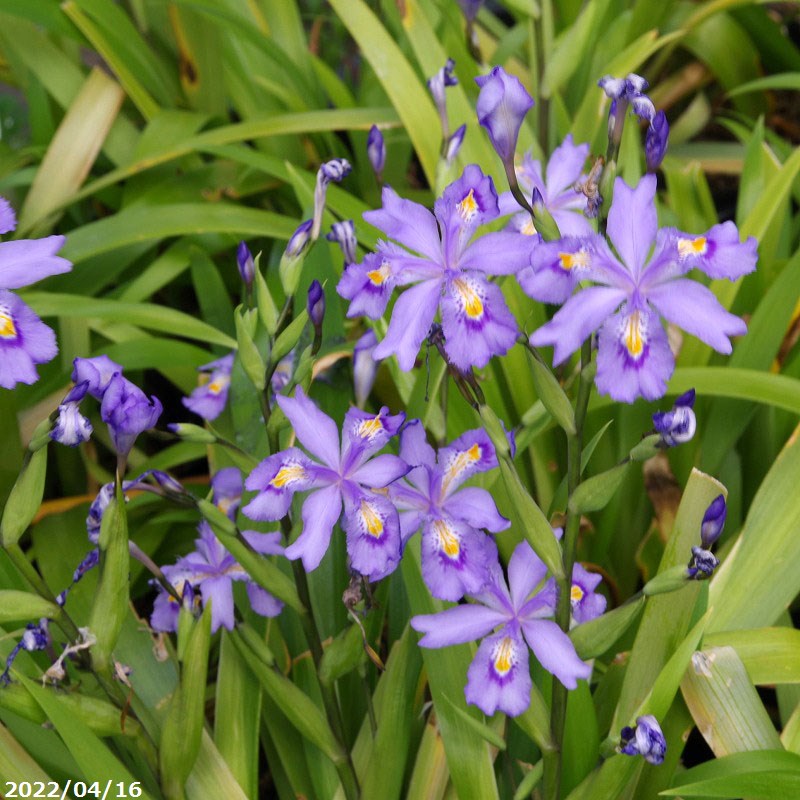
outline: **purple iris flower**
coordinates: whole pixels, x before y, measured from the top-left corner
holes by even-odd
[[[374,124],[370,129],[367,141],[367,152],[369,160],[378,181],[381,181],[386,158],[386,148],[384,138],[379,128]]]
[[[75,358],[73,362],[73,371],[71,377],[74,383],[78,383],[88,382],[87,392],[97,400],[101,400],[112,378],[117,374],[122,374],[124,368],[105,355],[95,357],[89,358]]]
[[[662,396],[674,368],[674,357],[660,321],[661,315],[719,351],[728,354],[733,349],[728,337],[746,333],[744,321],[725,310],[707,287],[682,277],[695,267],[713,277],[734,279],[755,269],[757,244],[752,237],[741,244],[734,223],[713,226],[705,235],[689,235],[670,228],[658,230],[655,204],[656,176],[647,174],[634,189],[617,177],[607,230],[619,256],[613,254],[602,236],[570,237],[537,246],[531,260],[534,276],[524,287],[533,298],[554,304],[566,301],[550,322],[533,333],[529,340],[536,346],[554,346],[554,364],[562,363],[594,330],[599,329],[596,383],[599,391],[621,402],[633,402],[639,395],[651,400]],[[573,289],[587,279],[599,285],[582,288],[570,298]]]
[[[476,165],[468,165],[459,179],[447,187],[434,207],[434,214],[419,204],[400,198],[389,186],[383,189],[383,209],[364,213],[364,218],[408,249],[380,241],[376,253],[366,256],[361,264],[348,265],[336,289],[340,295],[352,301],[347,316],[365,314],[374,320],[383,315],[394,287],[417,283],[396,301],[386,336],[373,353],[378,360],[396,353],[402,370],[412,369],[421,344],[440,310],[447,356],[457,368],[484,367],[493,355],[503,355],[515,342],[518,328],[498,286],[486,279],[486,275],[512,274],[529,263],[533,243],[531,238],[510,232],[492,232],[470,242],[478,226],[494,220],[499,214],[497,196],[492,180]]]
[[[485,636],[468,671],[465,693],[468,702],[477,706],[487,715],[493,715],[498,709],[513,717],[523,713],[529,705],[531,688],[528,651],[529,647],[545,669],[553,674],[568,688],[575,688],[579,679],[589,679],[592,667],[580,660],[570,639],[551,618],[554,612],[556,595],[553,579],[545,581],[547,569],[525,541],[515,548],[509,563],[507,584],[498,561],[489,566],[490,579],[480,594],[475,596],[478,603],[457,606],[435,614],[412,617],[411,624],[414,629],[425,634],[418,644],[424,647],[438,647],[466,643]]]
[[[424,428],[418,419],[405,426],[400,436],[400,457],[414,467],[403,480],[389,486],[389,496],[399,511],[401,534],[404,544],[420,529],[422,533],[422,574],[433,596],[455,602],[465,595],[478,593],[489,578],[487,567],[496,557],[496,549],[492,540],[479,529],[484,528],[495,533],[507,529],[511,523],[499,513],[488,490],[476,487],[458,489],[472,475],[495,468],[498,464],[494,448],[485,431],[479,429],[467,432],[439,452],[438,457],[426,440]]]
[[[642,755],[650,764],[657,765],[663,763],[667,747],[666,741],[658,722],[653,715],[645,715],[637,718],[635,728],[625,726],[621,732],[621,740],[618,749],[620,753],[628,755]]]
[[[235,624],[233,594],[233,581],[244,581],[252,609],[258,614],[265,617],[276,617],[283,608],[283,603],[253,581],[248,574],[218,541],[208,523],[203,520],[198,527],[200,535],[195,541],[196,550],[188,555],[180,558],[175,565],[162,568],[164,575],[174,587],[179,596],[185,596],[187,585],[192,588],[190,596],[203,605],[212,602],[212,633],[220,627],[232,630]],[[176,631],[180,609],[178,602],[163,589],[159,589],[150,622],[154,631]],[[274,555],[283,553],[279,532],[263,534],[245,530],[242,535],[255,550],[264,555]]]
[[[38,380],[36,365],[45,363],[53,359],[58,351],[55,334],[19,297],[8,290],[24,287],[50,276],[67,272],[73,268],[71,262],[55,255],[64,244],[65,236],[50,236],[40,239],[26,239],[0,243],[0,387],[11,389],[18,383],[32,384]],[[10,205],[4,198],[0,199],[0,233],[8,233],[16,229],[16,217]]]
[[[479,122],[486,129],[493,146],[505,165],[513,165],[513,161],[520,129],[525,116],[534,105],[533,100],[518,78],[506,73],[502,67],[495,66],[488,75],[480,76],[475,79],[480,89],[476,110]]]
[[[58,408],[59,416],[50,434],[51,439],[67,446],[74,447],[81,443],[89,440],[93,429],[88,419],[80,413],[80,404],[87,392],[89,386],[88,381],[83,381],[72,388],[62,401]]]
[[[103,396],[101,407],[101,418],[107,423],[115,449],[120,457],[125,458],[133,446],[135,439],[139,434],[155,425],[162,412],[162,405],[156,397],[149,399],[139,387],[117,373],[110,381]]]
[[[206,420],[211,421],[217,418],[223,411],[227,400],[235,354],[233,352],[221,358],[199,367],[198,371],[202,373],[205,379],[201,386],[194,389],[189,397],[181,398],[184,406]]]
[[[401,553],[401,540],[397,510],[383,493],[377,492],[408,472],[409,466],[397,456],[386,454],[373,457],[398,431],[405,418],[403,413],[391,417],[384,406],[376,416],[351,408],[345,416],[341,445],[336,424],[313,403],[298,386],[294,397],[278,396],[276,401],[291,423],[299,440],[317,462],[295,446],[277,453],[260,463],[245,481],[246,488],[259,494],[242,510],[251,519],[269,521],[281,519],[288,512],[295,492],[312,490],[303,503],[302,511],[303,529],[301,535],[286,549],[285,556],[292,560],[301,558],[306,571],[315,570],[327,551],[334,526],[344,512],[343,527],[347,535],[347,548],[352,568],[374,581],[386,576],[398,566]]]
[[[695,390],[691,389],[677,398],[671,410],[666,412],[656,412],[652,418],[656,431],[661,437],[661,442],[668,447],[673,447],[691,440],[696,430],[696,416],[693,410],[695,398]]]
[[[538,191],[544,206],[554,218],[563,236],[589,236],[595,232],[583,214],[586,204],[586,196],[573,188],[581,179],[584,165],[589,153],[589,144],[575,145],[570,133],[553,152],[547,164],[546,179],[543,174],[540,162],[533,159],[530,152],[525,155],[521,167],[516,170],[520,187],[527,198]],[[499,196],[500,214],[515,214],[510,223],[516,231],[530,235],[536,234],[529,212],[519,213],[519,205],[510,192],[505,192]],[[521,283],[524,274],[531,271],[527,268],[518,275]]]
[[[371,328],[357,340],[354,347],[353,356],[353,365],[354,387],[357,407],[363,407],[372,389],[378,369],[378,363],[372,355],[377,344],[377,337]]]
[[[582,565],[576,563],[573,568],[570,597],[571,601],[571,615],[575,623],[580,624],[590,621],[602,615],[606,609],[607,601],[604,596],[594,591],[602,579],[601,575],[588,572]]]

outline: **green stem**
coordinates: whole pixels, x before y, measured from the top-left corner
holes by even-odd
[[[328,720],[334,734],[347,754],[347,759],[336,766],[346,797],[350,800],[356,800],[361,795],[350,752],[345,743],[343,721],[334,688],[320,681],[319,684]],[[306,612],[300,615],[300,620],[303,627],[317,672],[319,671],[323,653],[320,634],[313,615],[306,573],[300,561],[292,561],[292,563],[298,594]]]
[[[553,752],[544,754],[544,795],[547,800],[556,800],[560,799],[563,743],[566,715],[568,691],[559,680],[554,680],[553,685],[551,713],[551,729],[555,748]],[[570,498],[581,483],[581,459],[583,439],[583,429],[591,388],[591,380],[587,380],[584,371],[591,361],[591,339],[584,343],[581,353],[581,363],[575,411],[575,433],[568,436],[568,469],[567,476],[568,494]],[[571,609],[571,578],[575,562],[580,522],[580,514],[571,511],[568,503],[564,529],[563,550],[564,578],[558,582],[558,599],[555,621],[564,632],[569,632]]]

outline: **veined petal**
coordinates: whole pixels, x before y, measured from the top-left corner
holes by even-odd
[[[412,369],[421,345],[427,335],[438,308],[442,281],[429,279],[405,291],[396,301],[386,336],[376,347],[373,356],[376,360],[381,360],[397,353],[399,366],[404,372]]]
[[[533,591],[544,579],[547,572],[547,568],[534,552],[528,543],[524,541],[517,545],[509,561],[508,572],[508,579],[511,598],[513,606],[516,610],[521,609],[528,597]]]
[[[391,187],[385,186],[382,192],[383,208],[376,210],[368,211],[363,214],[365,220],[382,231],[389,237],[399,242],[412,251],[420,253],[437,262],[442,258],[439,233],[435,217],[427,208],[415,202],[401,198]]]
[[[525,638],[542,666],[558,678],[567,689],[576,689],[578,679],[589,679],[593,668],[579,658],[571,641],[555,622],[547,620],[529,620],[522,623]]]
[[[276,396],[276,401],[292,425],[299,440],[311,454],[333,469],[337,469],[339,464],[339,433],[336,425],[332,419],[321,411],[306,395],[299,385],[293,398],[281,395]]]
[[[657,225],[657,217],[654,200],[656,188],[656,177],[652,173],[641,178],[636,188],[631,188],[620,178],[615,179],[613,202],[609,213],[607,227],[608,235],[625,264],[635,279],[640,275],[650,249],[656,237]]]
[[[571,236],[592,236],[595,232],[592,225],[583,212],[586,206],[586,197],[582,194],[574,192],[569,197],[565,192],[553,201],[553,207],[549,209],[551,214],[556,222],[562,237]]]
[[[508,621],[508,617],[501,612],[481,605],[469,604],[454,607],[438,613],[429,615],[419,615],[411,618],[410,624],[413,629],[425,634],[419,642],[419,646],[434,648],[470,642],[486,635],[495,627]]]
[[[463,434],[446,447],[440,449],[438,457],[438,465],[441,476],[441,497],[446,498],[471,476],[479,472],[483,472],[498,466],[498,462],[493,444],[483,429],[474,429]]]
[[[65,259],[55,255],[65,242],[65,236],[51,236],[39,239],[7,241],[0,243],[0,289],[14,289],[26,286],[50,276],[67,272],[72,269],[72,263]]]
[[[620,312],[610,318],[600,330],[598,344],[596,385],[600,394],[608,394],[615,400],[631,403],[638,397],[654,400],[662,396],[666,391],[667,382],[674,369],[674,359],[664,330],[657,315],[646,308],[638,309],[626,304]]]
[[[468,703],[475,705],[489,717],[499,710],[511,716],[522,714],[529,707],[532,684],[529,669],[528,649],[520,634],[507,626],[495,635],[486,638],[481,644],[468,670],[465,696]]]
[[[487,564],[495,551],[489,546],[490,540],[486,535],[467,524],[446,516],[436,517],[428,516],[423,525],[421,549],[422,575],[432,595],[442,600],[457,601],[465,595],[479,592],[488,579]]]
[[[545,197],[546,205],[559,194],[571,188],[580,177],[589,152],[589,143],[575,145],[571,134],[568,134],[560,145],[553,151],[548,162],[546,174],[547,193]]]
[[[341,461],[341,476],[348,476],[375,453],[385,446],[398,431],[405,420],[405,414],[390,415],[388,408],[383,406],[377,414],[372,414],[357,408],[352,408],[346,413],[343,428],[343,453]]]
[[[304,502],[302,509],[303,530],[298,538],[286,548],[285,555],[290,560],[302,559],[303,565],[307,573],[317,568],[328,548],[333,528],[341,513],[342,507],[342,497],[338,486],[333,485],[311,493]]]
[[[379,319],[384,313],[396,282],[396,277],[391,260],[380,253],[367,254],[362,263],[351,263],[346,267],[336,288],[338,295],[351,301],[347,314],[348,317],[366,316],[372,319]]]
[[[501,231],[488,233],[475,240],[464,252],[457,263],[462,270],[476,270],[487,275],[502,275],[515,274],[530,263],[531,256],[538,243],[536,237],[514,232]]]
[[[755,270],[757,259],[757,240],[751,236],[744,242],[740,242],[738,229],[732,221],[726,221],[713,227],[703,235],[686,234],[678,231],[674,231],[679,258],[690,268],[698,268],[711,278],[725,278],[732,281]]]
[[[490,493],[485,489],[477,487],[467,487],[451,494],[444,503],[442,507],[451,515],[477,528],[482,528],[495,533],[508,529],[512,523],[498,512],[495,502]]]
[[[647,294],[648,301],[669,321],[695,336],[721,353],[731,354],[732,346],[728,337],[746,333],[747,327],[744,321],[724,309],[710,289],[694,281],[687,279],[680,279],[652,287]]]
[[[253,611],[263,617],[275,617],[282,611],[284,604],[263,588],[249,580],[246,585],[247,594]]]
[[[530,338],[531,345],[540,346],[554,345],[554,365],[560,364],[579,348],[585,339],[603,323],[620,305],[626,298],[626,293],[620,289],[603,287],[590,287],[581,290],[567,301],[565,305],[556,313],[551,321],[534,332]]]
[[[345,513],[343,526],[347,535],[347,549],[352,569],[365,576],[371,581],[377,581],[393,572],[399,564],[401,553],[400,529],[397,511],[387,498],[377,493],[359,491],[354,493],[345,493]]]
[[[448,282],[446,291],[441,303],[442,326],[445,337],[445,350],[451,362],[462,371],[472,367],[484,367],[494,355],[503,355],[515,344],[518,331],[516,321],[506,305],[502,292],[496,284],[490,283],[473,273],[462,275]]]
[[[313,463],[299,448],[290,448],[273,455],[262,461],[251,473],[245,481],[246,489],[259,492],[243,510],[244,514],[253,520],[274,521],[282,518],[288,512],[294,493],[312,488],[316,482],[311,471]]]

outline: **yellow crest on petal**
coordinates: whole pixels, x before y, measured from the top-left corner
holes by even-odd
[[[445,520],[435,520],[433,524],[433,529],[437,536],[439,549],[452,559],[458,558],[460,551],[460,542],[457,534]]]
[[[473,320],[476,320],[483,316],[484,308],[481,298],[471,283],[464,279],[460,278],[453,281],[453,285],[457,293],[460,302],[467,317]]]
[[[367,500],[363,499],[360,501],[359,515],[367,533],[375,538],[380,538],[384,531],[384,526],[382,517]]]
[[[682,259],[692,255],[700,256],[705,254],[707,250],[707,241],[706,237],[698,237],[694,239],[680,238],[677,243],[679,254]]]
[[[511,669],[515,660],[515,653],[516,649],[513,640],[509,637],[504,637],[496,646],[493,656],[493,665],[496,672],[503,678]]]
[[[275,488],[281,489],[291,482],[303,479],[306,475],[304,468],[298,464],[287,464],[281,468],[269,483]]]
[[[471,188],[468,193],[457,205],[458,213],[465,222],[470,222],[478,212],[478,205],[474,195],[474,189]]]
[[[5,338],[13,338],[17,336],[17,330],[11,315],[5,311],[0,311],[0,337]]]

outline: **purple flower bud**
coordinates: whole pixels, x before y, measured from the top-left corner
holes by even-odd
[[[655,107],[651,100],[645,95],[635,95],[629,97],[630,104],[635,114],[641,119],[652,123],[656,112]]]
[[[373,357],[373,352],[377,344],[377,338],[374,331],[370,329],[356,341],[353,353],[353,371],[356,402],[359,408],[363,407],[372,389],[378,368],[378,363]]]
[[[602,78],[598,81],[598,85],[610,99],[615,100],[620,99],[626,93],[627,87],[627,81],[624,79],[618,79],[608,75]]]
[[[340,246],[342,250],[346,266],[356,261],[356,252],[357,242],[355,234],[355,229],[353,220],[347,220],[334,223],[331,228],[331,232],[327,234],[327,240],[337,242]]]
[[[285,252],[285,256],[293,258],[299,257],[308,245],[311,237],[311,232],[313,224],[313,220],[306,220],[295,230],[286,246]]]
[[[662,444],[666,446],[671,447],[690,441],[694,435],[696,428],[696,417],[692,407],[695,399],[695,392],[693,388],[677,398],[672,409],[667,412],[656,412],[652,418],[656,430],[661,436]]]
[[[711,577],[716,568],[720,562],[709,550],[694,546],[692,549],[692,557],[687,568],[687,575],[690,579],[697,580],[703,580]]]
[[[378,180],[381,180],[386,158],[386,148],[383,135],[375,124],[370,129],[367,141],[367,152],[370,162]]]
[[[74,367],[71,378],[76,385],[88,381],[87,391],[94,398],[101,400],[110,381],[115,374],[122,374],[123,367],[104,355],[91,358],[76,358],[73,362]]]
[[[479,122],[486,129],[492,144],[506,166],[512,164],[516,148],[519,133],[524,117],[535,103],[517,77],[508,75],[501,67],[494,67],[488,76],[480,76],[475,79],[480,89],[476,108]]]
[[[237,247],[237,261],[239,272],[244,283],[247,288],[251,288],[255,274],[255,266],[253,257],[246,243],[242,240]]]
[[[333,181],[338,183],[351,172],[352,168],[349,162],[345,159],[334,159],[322,164],[318,170],[314,198],[314,211],[310,236],[313,241],[318,238],[322,222],[322,216],[324,211],[328,184]],[[287,254],[292,255],[287,248]]]
[[[103,516],[115,494],[115,488],[113,483],[106,483],[99,491],[93,502],[91,503],[86,521],[87,532],[89,540],[96,545],[98,541]]]
[[[314,280],[309,287],[307,299],[307,309],[309,317],[316,331],[320,330],[323,322],[325,311],[325,296],[321,285],[318,280]]]
[[[58,408],[59,415],[54,427],[50,432],[50,438],[59,443],[72,447],[89,440],[93,429],[89,420],[80,413],[79,406],[89,388],[89,381],[83,381],[72,388]]]
[[[649,172],[653,172],[659,167],[662,162],[667,149],[669,137],[669,126],[664,111],[658,111],[655,115],[647,132],[645,142],[645,150],[647,169]]]
[[[705,512],[701,526],[701,544],[704,549],[710,549],[714,542],[718,539],[722,532],[725,524],[727,513],[727,508],[725,498],[721,493],[714,499]]]
[[[116,450],[119,456],[124,457],[129,453],[137,436],[142,432],[154,426],[162,413],[162,406],[157,398],[148,399],[139,387],[117,374],[110,381],[103,397],[101,408],[101,417],[107,424]]]
[[[443,138],[449,138],[449,125],[447,116],[446,101],[446,87],[458,85],[458,81],[454,74],[455,61],[449,57],[444,66],[434,75],[428,79],[427,84],[433,98],[439,114],[442,128]]]
[[[630,755],[642,755],[650,764],[657,765],[663,763],[667,746],[665,738],[655,717],[651,715],[645,715],[637,718],[635,728],[625,726],[621,732],[621,739],[618,751],[623,754]]]
[[[646,91],[649,87],[649,82],[644,77],[634,73],[629,73],[625,80],[625,86],[626,92],[630,95],[640,94]]]
[[[241,472],[237,467],[230,467],[219,470],[211,479],[212,497],[212,502],[231,519],[235,519],[238,509],[240,505],[244,487]]]
[[[447,164],[451,164],[457,156],[463,142],[466,131],[466,125],[462,124],[448,139],[445,151],[445,159]]]

